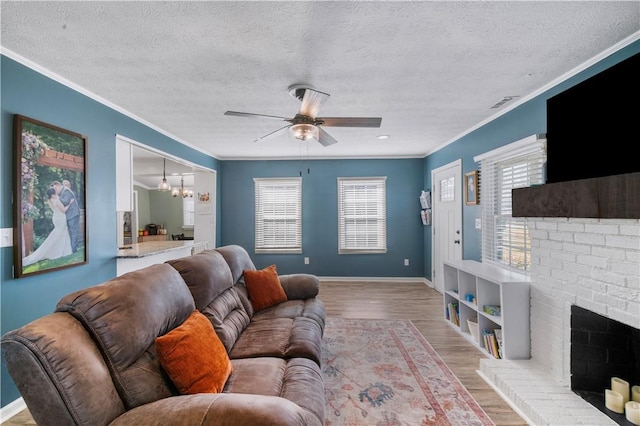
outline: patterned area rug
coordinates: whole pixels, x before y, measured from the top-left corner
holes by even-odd
[[[426,340],[409,320],[376,320],[327,318],[323,344],[322,371],[325,385],[326,415],[325,425],[368,425],[449,425],[458,426],[494,424]]]

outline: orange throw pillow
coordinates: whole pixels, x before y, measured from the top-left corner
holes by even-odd
[[[164,335],[156,338],[156,349],[160,364],[181,394],[210,393],[220,393],[233,370],[229,357],[224,346],[218,337],[209,319],[196,309],[182,324]]]
[[[245,270],[243,274],[250,300],[255,311],[259,311],[277,304],[288,300],[283,288],[279,280],[275,264],[260,270]]]

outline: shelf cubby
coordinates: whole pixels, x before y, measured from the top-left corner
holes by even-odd
[[[445,309],[445,317],[451,326],[486,353],[482,334],[484,329],[493,330],[500,329],[502,334],[502,359],[530,359],[529,292],[529,278],[525,275],[507,270],[496,266],[468,260],[444,263],[444,288],[443,301]],[[454,302],[459,304],[459,324],[454,324],[448,317],[447,307]],[[476,341],[471,335],[468,323],[469,319],[478,323],[479,337]],[[493,315],[484,311],[485,304],[500,308],[499,314]]]

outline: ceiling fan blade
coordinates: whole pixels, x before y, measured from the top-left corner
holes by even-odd
[[[292,125],[287,125],[263,136],[253,141],[254,142],[261,142],[272,138],[278,134],[280,132],[285,129],[287,129]]]
[[[337,143],[338,141],[330,135],[323,129],[320,127],[318,127],[319,135],[318,142],[324,146],[328,146]]]
[[[328,99],[330,95],[322,92],[307,88],[304,93],[299,113],[303,115],[308,116],[314,118],[316,117],[322,104]]]
[[[292,118],[283,117],[268,115],[249,113],[232,111],[227,111],[223,114],[225,115],[241,117],[254,118],[262,118],[273,119],[277,120],[290,121],[291,119]]]
[[[316,118],[316,123],[326,126],[335,127],[372,127],[379,128],[381,124],[382,118],[380,117],[321,117]]]

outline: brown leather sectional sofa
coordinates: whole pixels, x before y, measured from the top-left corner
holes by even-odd
[[[227,246],[129,273],[106,282],[65,296],[57,305],[56,311],[2,336],[2,349],[8,369],[36,422],[41,425],[323,425],[325,401],[320,365],[322,338],[325,320],[324,304],[317,298],[320,283],[314,275],[298,274],[278,276],[288,300],[255,313],[243,279],[243,270],[256,270],[247,252],[241,246]],[[221,393],[204,393],[181,395],[160,365],[156,354],[155,339],[180,326],[196,308],[208,318],[228,353],[234,370]]]

